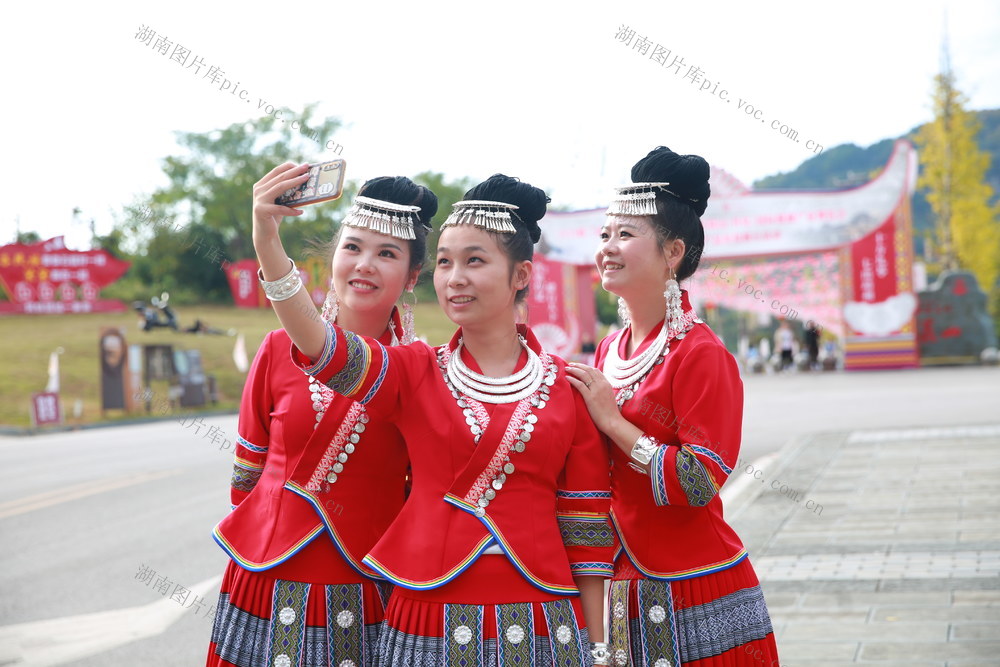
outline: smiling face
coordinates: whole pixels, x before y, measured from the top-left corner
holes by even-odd
[[[601,230],[601,239],[595,259],[604,289],[614,294],[627,298],[654,288],[659,292],[663,292],[663,285],[683,258],[684,246],[682,241],[676,239],[668,242],[666,247],[662,247],[648,217],[632,216],[625,217],[609,216]]]
[[[340,302],[341,310],[351,310],[361,313],[383,313],[387,316],[405,288],[415,283],[419,269],[410,271],[410,248],[407,242],[366,229],[344,226],[332,259],[333,284]]]
[[[463,224],[446,228],[439,238],[434,275],[434,283],[440,305],[450,319],[456,324],[463,327],[495,324],[502,327],[507,320],[513,321],[516,292],[530,283],[531,261],[513,262],[492,234],[472,225]]]

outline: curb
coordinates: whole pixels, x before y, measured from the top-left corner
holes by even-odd
[[[754,471],[760,471],[764,477],[776,477],[794,461],[805,447],[813,440],[817,432],[795,436],[777,451],[763,456],[749,463],[744,462],[742,468],[734,468],[730,478],[719,493],[722,498],[726,523],[731,523],[741,515],[765,490],[764,484],[754,484]],[[736,474],[740,474],[739,478],[733,479]]]
[[[19,437],[25,437],[103,428],[138,425],[174,420],[181,416],[188,416],[195,415],[199,417],[206,417],[238,415],[238,410],[221,410],[219,411],[181,413],[160,417],[137,418],[113,421],[94,422],[83,424],[55,426],[42,428],[34,427],[24,427],[0,426],[0,436]]]

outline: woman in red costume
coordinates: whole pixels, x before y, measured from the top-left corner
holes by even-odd
[[[608,212],[596,258],[604,289],[618,295],[627,326],[598,345],[595,368],[572,363],[569,380],[580,390],[599,429],[612,440],[612,520],[619,543],[609,601],[611,665],[643,667],[749,665],[778,666],[771,623],[759,583],[739,537],[724,520],[719,490],[736,463],[740,445],[743,404],[742,384],[735,359],[691,307],[687,293],[677,285],[695,272],[705,243],[701,220],[709,195],[709,165],[698,155],[680,155],[660,146],[632,167],[632,185],[620,189]]]
[[[362,403],[372,415],[396,424],[404,435],[412,469],[412,489],[401,513],[363,561],[396,585],[389,601],[377,664],[396,667],[431,666],[555,665],[573,667],[592,664],[589,638],[603,638],[602,581],[610,574],[612,537],[607,518],[610,497],[607,450],[579,394],[564,379],[565,363],[544,351],[528,327],[516,323],[515,311],[530,282],[532,253],[548,198],[540,189],[499,174],[470,190],[443,225],[436,254],[435,286],[441,307],[459,329],[449,343],[436,348],[420,343],[394,348],[310,318],[291,300],[275,307],[296,346],[293,359],[321,384]],[[271,246],[258,254],[266,277],[274,279],[289,271],[289,259]]]
[[[310,665],[373,666],[387,593],[377,573],[361,561],[403,506],[407,458],[402,438],[395,425],[369,416],[363,406],[314,381],[291,362],[289,333],[281,329],[268,333],[257,352],[244,389],[239,417],[239,435],[231,491],[233,511],[217,525],[213,536],[231,558],[224,575],[207,664],[247,667]],[[403,291],[412,289],[426,254],[426,233],[438,206],[435,194],[407,179],[382,177],[368,181],[359,192],[333,243],[332,286],[322,317],[389,345],[412,341],[412,315],[405,307],[402,321],[394,305]],[[254,186],[254,243],[261,248],[277,241],[256,229],[275,231],[281,217],[303,212],[273,203],[282,192],[303,182],[308,165],[277,167]],[[281,286],[266,293],[278,307],[291,293]],[[321,323],[315,307],[302,291],[309,315]]]

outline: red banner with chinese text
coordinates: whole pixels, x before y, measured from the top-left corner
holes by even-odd
[[[130,262],[118,259],[105,250],[74,251],[66,248],[62,235],[32,244],[15,243],[0,247],[0,282],[11,302],[0,302],[0,314],[53,314],[95,312],[123,312],[127,310],[126,305],[120,301],[98,299],[100,289],[113,283],[129,269]]]

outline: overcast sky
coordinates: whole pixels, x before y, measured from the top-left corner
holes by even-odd
[[[1000,4],[996,0],[808,3],[796,2],[507,2],[486,3],[254,3],[18,3],[5,8],[0,33],[2,63],[0,242],[13,241],[15,222],[46,237],[64,233],[70,246],[83,249],[90,235],[85,224],[72,225],[74,206],[104,234],[112,227],[112,212],[165,182],[160,159],[178,152],[174,131],[205,132],[261,115],[269,104],[295,111],[316,100],[324,114],[339,117],[347,126],[336,135],[352,179],[433,171],[481,179],[499,170],[545,188],[555,205],[582,208],[605,204],[611,188],[627,181],[630,166],[656,144],[700,155],[746,182],[793,168],[812,155],[806,142],[831,147],[848,141],[864,146],[900,134],[929,119],[932,78],[939,70],[944,17],[947,10],[953,67],[973,109],[1000,108]],[[171,53],[165,56],[135,37],[143,25],[169,40]],[[169,58],[179,44],[204,63],[200,73]],[[233,86],[226,92],[203,76],[214,65]],[[773,120],[798,132],[798,143],[770,127]],[[615,38],[622,25],[636,32],[630,46]],[[639,36],[651,43],[643,54]],[[317,148],[316,159],[333,156]]]

